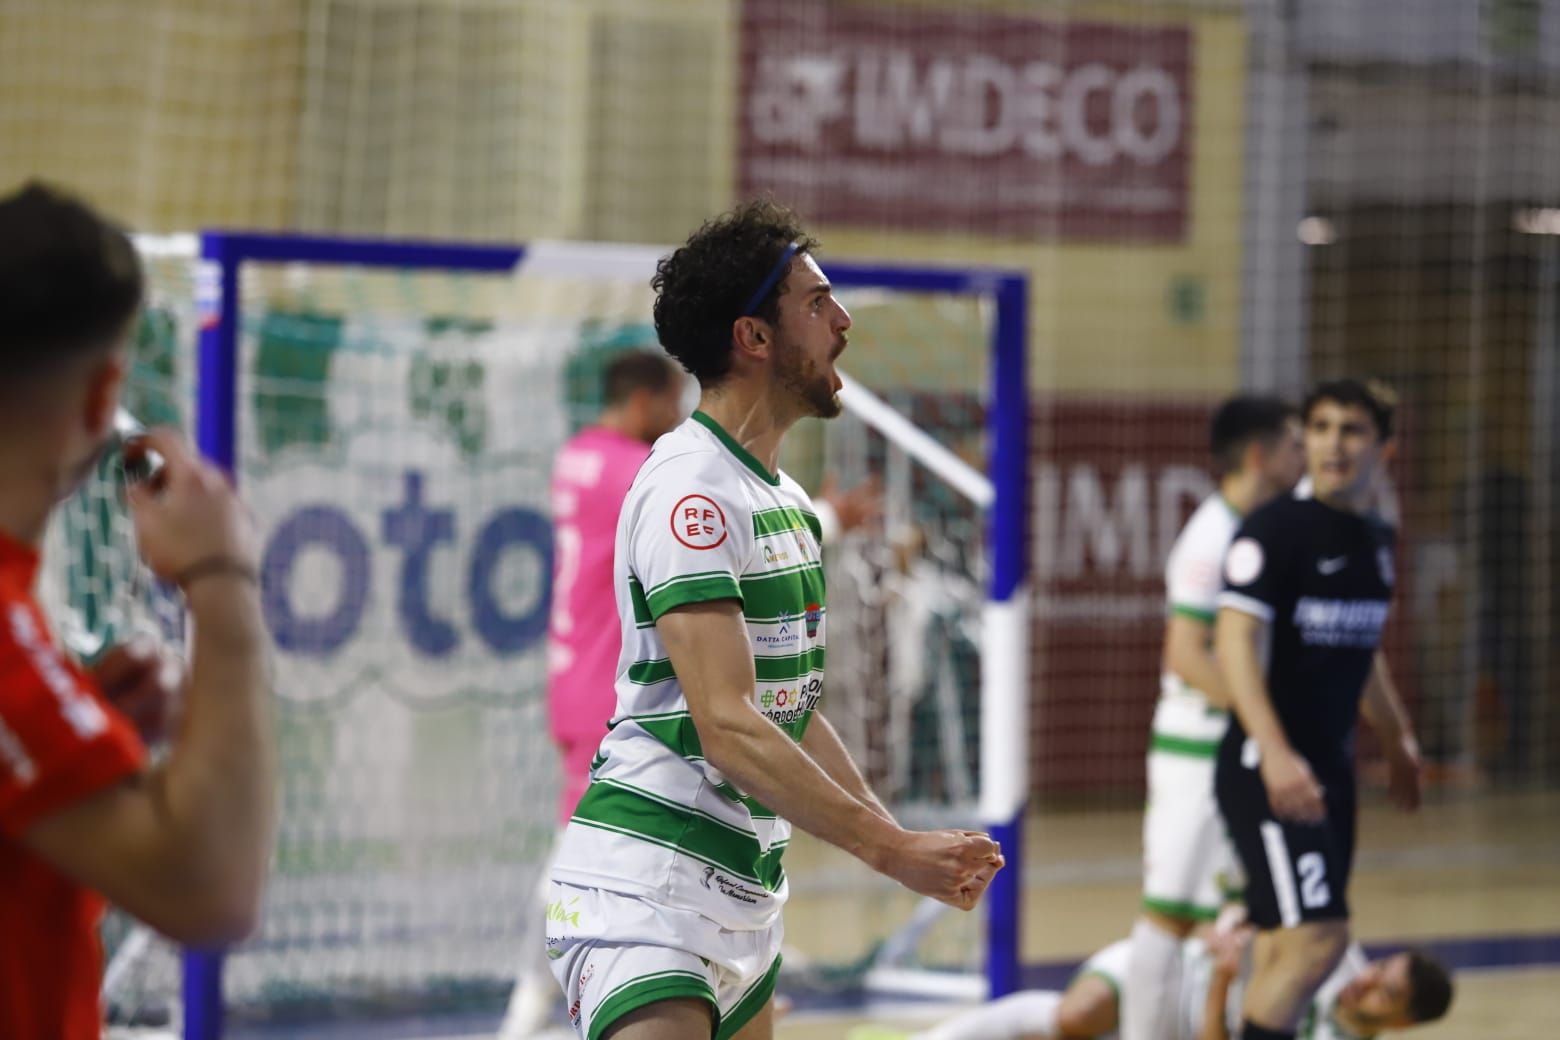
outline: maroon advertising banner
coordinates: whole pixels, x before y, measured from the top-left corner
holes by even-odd
[[[1141,796],[1150,723],[1160,689],[1161,656],[1166,614],[1164,565],[1176,537],[1201,500],[1216,489],[1207,444],[1209,420],[1219,400],[1194,402],[1067,398],[1033,401],[1031,492],[1031,567],[1033,595],[1031,736],[1033,793],[1042,798],[1119,800]],[[1399,566],[1393,616],[1385,642],[1401,692],[1412,706],[1418,694],[1405,637],[1413,591],[1411,567]],[[1411,532],[1400,528],[1399,560],[1410,558]],[[1404,513],[1409,503],[1395,493],[1390,515]]]
[[[1215,402],[1166,402],[1072,398],[1036,402],[1032,432],[1031,561],[1033,589],[1032,740],[1034,792],[1041,795],[1122,796],[1141,792],[1150,719],[1159,693],[1160,656],[1166,615],[1163,566],[1180,528],[1205,496],[1215,490],[1207,445],[1207,425]]]
[[[854,4],[807,0],[746,0],[742,16],[738,178],[743,195],[770,192],[810,220],[918,231],[955,230],[1005,236],[1140,242],[1179,241],[1185,236],[1192,126],[1192,35],[1187,27],[1146,27],[1090,21],[1057,21],[903,4]]]

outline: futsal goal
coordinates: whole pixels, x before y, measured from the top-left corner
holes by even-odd
[[[661,249],[594,244],[464,245],[214,233],[140,240],[153,288],[135,351],[128,406],[144,420],[184,425],[207,455],[229,470],[257,516],[262,540],[263,611],[271,639],[280,771],[280,831],[258,934],[236,949],[181,956],[124,923],[113,926],[109,1001],[127,1021],[170,1014],[191,1038],[220,1036],[223,1014],[275,1021],[498,1006],[526,944],[541,941],[533,893],[553,836],[556,759],[547,739],[543,658],[552,556],[547,490],[551,463],[562,442],[596,413],[603,363],[622,349],[655,348],[648,283]],[[857,865],[816,849],[792,865],[793,909],[787,958],[801,982],[887,983],[929,966],[986,979],[978,988],[1005,993],[1016,985],[1021,812],[1027,787],[1028,626],[1025,614],[1026,280],[1010,272],[860,263],[823,256],[822,265],[853,317],[844,418],[795,429],[782,464],[806,484],[880,482],[884,520],[826,547],[831,643],[825,709],[886,801],[908,824],[982,826],[995,830],[1010,860],[987,896],[984,925],[943,921]],[[87,488],[52,537],[50,579],[68,614],[110,636],[91,604],[152,593],[129,578],[127,532],[101,526],[114,509],[102,477]]]

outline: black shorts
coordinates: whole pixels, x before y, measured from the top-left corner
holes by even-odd
[[[1250,921],[1260,929],[1289,928],[1304,922],[1349,919],[1347,892],[1355,841],[1356,793],[1352,768],[1338,768],[1322,771],[1311,765],[1325,791],[1327,819],[1321,824],[1304,824],[1275,819],[1257,764],[1254,741],[1247,750],[1248,739],[1233,726],[1220,746],[1215,781],[1217,801],[1246,876],[1246,903]]]

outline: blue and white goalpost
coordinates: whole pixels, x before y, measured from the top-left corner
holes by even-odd
[[[568,388],[590,351],[645,342],[656,248],[558,243],[515,246],[389,242],[305,236],[206,232],[181,279],[153,274],[153,299],[167,304],[178,380],[194,382],[193,426],[200,449],[232,473],[259,516],[285,764],[281,845],[259,935],[235,951],[187,952],[182,985],[185,1036],[213,1040],[222,1034],[224,1000],[249,1005],[281,998],[290,1012],[430,992],[434,1006],[477,1006],[502,991],[530,925],[491,912],[528,901],[552,834],[552,755],[545,730],[542,648],[550,567],[546,490],[552,455],[569,431]],[[848,411],[984,516],[980,656],[978,802],[946,822],[990,828],[1008,860],[985,897],[985,991],[998,996],[1018,986],[1023,813],[1028,787],[1027,467],[1026,280],[1019,273],[826,261],[824,270],[841,292],[871,295],[892,310],[899,299],[947,297],[977,302],[986,341],[983,473],[853,379],[842,396]]]

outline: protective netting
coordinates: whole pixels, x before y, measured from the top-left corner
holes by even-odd
[[[559,445],[598,410],[602,365],[621,350],[655,343],[648,323],[650,253],[606,247],[537,247],[517,271],[496,275],[434,269],[375,270],[306,261],[241,265],[235,477],[261,528],[264,614],[270,634],[282,782],[280,832],[259,933],[227,958],[226,998],[239,1015],[275,1017],[486,1005],[502,995],[541,921],[532,893],[554,834],[555,753],[547,735],[542,660],[551,558],[546,484]],[[973,825],[979,738],[980,606],[984,596],[983,511],[850,414],[796,430],[785,464],[809,485],[881,483],[884,516],[846,534],[826,553],[839,652],[830,664],[829,711],[886,801],[909,820]],[[905,293],[888,286],[840,291],[856,322],[848,361],[859,381],[978,469],[984,465],[984,398],[992,312],[983,297]],[[819,921],[790,929],[794,969],[842,979],[901,924],[910,904],[877,899],[893,886],[855,862],[825,874],[798,867],[797,892],[865,907],[845,939]],[[164,395],[141,406],[152,418],[181,422],[189,414],[196,320],[194,260],[154,262],[155,295],[137,344],[137,370]],[[177,1004],[173,950],[140,937],[114,980],[123,1017],[153,1020]],[[70,585],[76,561],[104,559],[107,545],[82,537],[54,568]],[[978,958],[978,938],[966,926],[952,947],[964,965]],[[550,267],[630,272],[610,277],[550,273]]]
[[[799,208],[830,254],[1018,267],[1030,274],[1034,638],[1031,795],[1047,810],[1137,808],[1163,634],[1163,562],[1178,527],[1212,484],[1203,440],[1211,407],[1239,387],[1297,395],[1318,378],[1348,373],[1386,377],[1402,394],[1402,435],[1387,504],[1402,520],[1390,656],[1437,778],[1449,786],[1554,785],[1560,760],[1553,640],[1560,559],[1552,549],[1560,430],[1557,312],[1560,150],[1555,147],[1557,8],[1545,0],[1144,0],[1140,2],[831,0],[290,0],[260,5],[188,0],[10,0],[0,4],[0,181],[42,174],[66,180],[140,227],[244,226],[454,238],[673,241],[739,196],[767,190]],[[957,797],[958,763],[923,772],[889,734],[936,732],[939,748],[958,748],[958,732],[889,703],[862,741],[875,780],[914,796]],[[860,573],[897,575],[888,542],[861,549]],[[906,410],[926,408],[888,381],[880,389]],[[1128,856],[1109,864],[1124,879],[1138,870]]]

